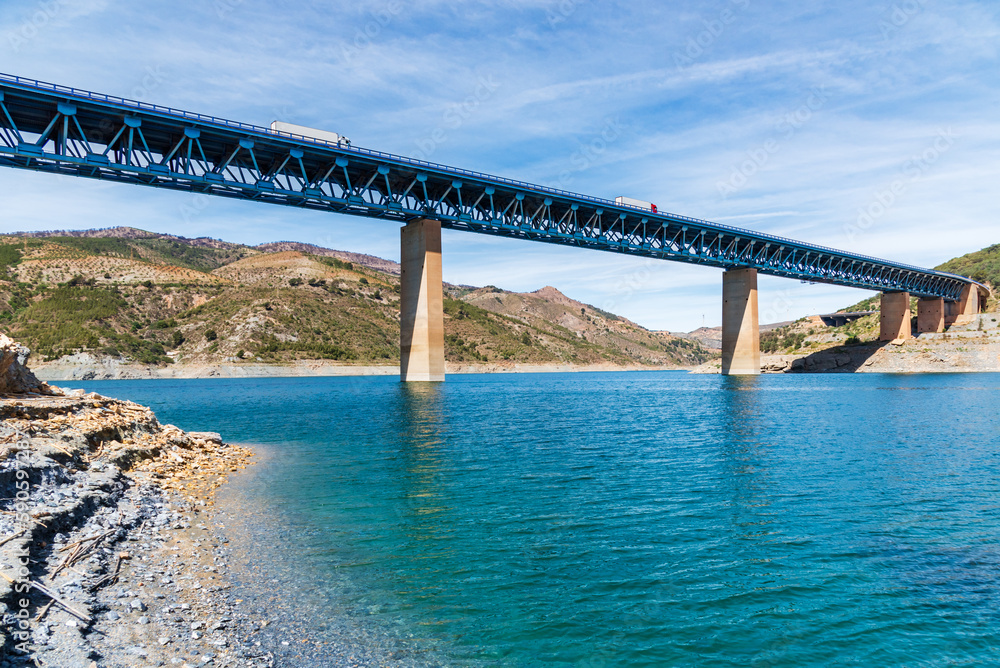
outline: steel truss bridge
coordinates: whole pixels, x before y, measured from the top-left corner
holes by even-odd
[[[11,167],[396,221],[435,219],[448,228],[732,269],[753,268],[762,273],[796,279],[955,301],[973,281],[964,277],[855,254],[670,213],[657,213],[607,200],[376,151],[271,130],[262,127],[17,77],[0,74],[0,165]]]

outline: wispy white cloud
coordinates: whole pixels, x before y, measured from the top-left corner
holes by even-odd
[[[440,1],[306,4],[257,0],[93,1],[51,4],[64,8],[23,42],[9,40],[38,10],[40,3],[0,4],[0,70],[262,124],[280,117],[346,133],[358,144],[405,154],[419,152],[435,130],[444,132],[429,157],[444,162],[606,197],[627,194],[654,201],[667,210],[926,266],[998,241],[994,159],[1000,148],[998,40],[1000,6],[984,0],[873,4],[854,0],[823,8],[796,2],[757,3],[732,0],[625,5],[546,0],[451,3]],[[192,208],[187,195],[0,169],[2,230],[132,225],[193,236],[207,235],[251,243],[288,238],[398,258],[398,230],[387,223],[219,200]],[[678,330],[719,323],[719,271],[614,255],[451,232],[445,238],[447,281],[528,290],[551,284],[595,306],[613,303],[622,314],[650,327]],[[853,303],[865,293],[768,278],[762,281],[762,306],[786,319]],[[914,177],[907,161],[931,147],[937,131],[951,127],[959,138]],[[858,216],[900,178],[906,187],[871,224],[858,228]],[[496,90],[457,116],[484,76],[497,83]],[[679,65],[675,56],[695,39],[703,44],[692,61]],[[723,196],[718,185],[745,168],[745,183]],[[729,9],[735,17],[721,27],[714,24]],[[777,147],[753,165],[769,141]],[[610,122],[621,130],[602,141]],[[920,9],[894,15],[896,5]]]

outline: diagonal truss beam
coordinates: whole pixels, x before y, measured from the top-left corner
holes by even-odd
[[[677,215],[646,210],[587,196],[370,150],[272,131],[265,128],[0,74],[0,166],[4,166],[333,212],[405,223],[422,218],[436,219],[447,228],[725,268],[753,268],[768,275],[882,291],[905,291],[918,296],[958,300],[971,279]]]

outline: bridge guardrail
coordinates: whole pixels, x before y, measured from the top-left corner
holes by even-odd
[[[111,103],[125,107],[234,129],[243,130],[270,137],[284,138],[316,145],[343,153],[352,153],[390,160],[400,163],[510,186],[543,194],[585,201],[612,209],[640,211],[651,218],[683,222],[786,245],[808,251],[821,251],[865,262],[872,262],[901,269],[945,276],[976,284],[988,290],[985,286],[967,277],[818,245],[806,243],[775,235],[668,212],[652,212],[642,208],[592,196],[493,175],[357,146],[345,146],[312,137],[279,131],[265,127],[116,96],[99,93],[8,74],[0,73],[0,80],[39,90],[65,94],[88,100]]]

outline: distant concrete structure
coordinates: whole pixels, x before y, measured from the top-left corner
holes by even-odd
[[[886,341],[901,340],[911,338],[911,323],[910,296],[908,292],[884,292],[881,297],[880,328],[879,340]]]
[[[988,295],[981,292],[976,284],[969,284],[963,290],[958,301],[946,302],[945,317],[945,323],[948,327],[953,324],[962,325],[970,323],[975,316],[985,310]]]
[[[852,312],[825,314],[814,316],[824,325],[834,327],[840,327],[868,315],[871,315],[879,311],[859,311],[857,312]]]
[[[946,307],[944,299],[940,297],[934,298],[922,298],[918,300],[917,329],[918,333],[939,333],[944,331],[945,327],[945,311]]]

